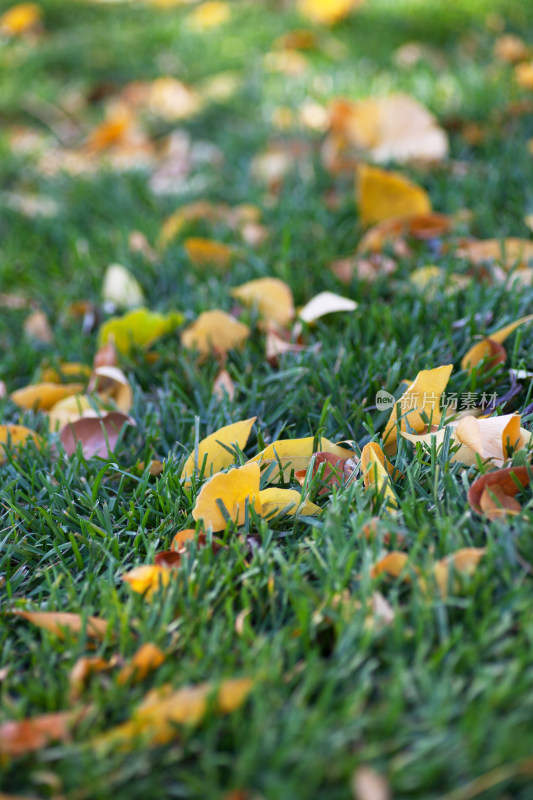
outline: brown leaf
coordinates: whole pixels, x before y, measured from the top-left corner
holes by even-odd
[[[226,395],[231,402],[234,398],[235,394],[235,385],[229,373],[226,369],[222,368],[218,372],[213,384],[213,393],[218,400],[222,401]]]
[[[145,679],[149,673],[157,669],[165,661],[165,655],[161,649],[153,643],[147,642],[139,648],[132,658],[130,663],[125,665],[120,671],[117,680],[120,685],[133,680],[137,682]]]
[[[70,739],[72,729],[87,712],[87,708],[81,710],[56,712],[46,714],[22,720],[13,720],[5,722],[0,726],[0,760],[7,758],[15,758],[41,749],[53,741],[66,741]]]
[[[61,638],[65,638],[65,633],[76,634],[85,632],[86,636],[97,639],[103,639],[107,633],[108,623],[106,620],[92,616],[84,617],[76,613],[62,612],[34,612],[15,609],[10,612],[15,616],[23,618],[37,626],[49,631]]]
[[[504,499],[504,503],[510,502],[505,498],[514,498],[523,488],[531,483],[533,476],[531,465],[503,468],[483,475],[473,482],[468,493],[468,501],[471,508],[479,514],[483,514],[484,510],[481,501],[483,496],[483,503],[490,513],[492,507],[487,490],[492,491],[494,500],[499,497]],[[516,507],[510,504],[510,511],[515,511]]]
[[[329,494],[335,486],[340,487],[346,484],[351,478],[357,467],[355,460],[351,457],[343,459],[336,455],[326,452],[321,451],[313,454],[314,459],[312,475],[314,477],[319,471],[323,465],[323,472],[321,480],[322,488],[318,491],[319,496]],[[295,478],[303,485],[308,470],[300,470],[295,473]]]
[[[46,344],[50,344],[53,340],[53,334],[47,316],[41,311],[35,311],[27,317],[24,323],[24,332],[31,338]]]
[[[67,456],[72,456],[76,451],[78,442],[80,441],[84,458],[89,459],[95,456],[110,457],[115,449],[124,425],[135,424],[131,418],[119,412],[111,412],[102,417],[86,417],[70,423],[61,428],[59,435]]]

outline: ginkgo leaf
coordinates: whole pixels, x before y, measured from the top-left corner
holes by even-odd
[[[94,369],[93,374],[89,388],[94,389],[97,394],[99,403],[111,403],[115,405],[118,410],[125,414],[129,412],[133,404],[133,394],[130,383],[124,373],[118,367],[110,366],[99,366]]]
[[[493,498],[505,496],[513,499],[523,488],[532,482],[533,474],[531,466],[516,466],[496,470],[482,475],[472,483],[468,492],[468,501],[472,509],[482,515],[484,511],[481,501],[484,496],[485,507],[489,496],[489,492],[493,492]]]
[[[216,310],[202,312],[197,319],[182,332],[181,339],[183,346],[189,349],[196,349],[203,356],[213,353],[224,355],[230,350],[240,348],[249,336],[250,328],[222,310]]]
[[[95,409],[96,403],[95,399],[85,395],[75,394],[60,401],[53,406],[48,415],[50,431],[54,431],[62,428],[66,425],[87,416],[98,416],[99,412]]]
[[[234,382],[227,369],[221,368],[217,374],[213,383],[213,394],[218,399],[223,401],[226,396],[230,401],[234,400],[236,389]]]
[[[358,5],[364,0],[298,0],[298,7],[301,13],[314,22],[327,25],[333,25],[345,18]]]
[[[248,507],[252,508],[261,515],[261,504],[259,488],[260,478],[260,469],[257,463],[249,463],[244,466],[232,469],[226,473],[221,472],[214,475],[202,488],[198,496],[192,514],[195,521],[201,521],[206,529],[210,528],[215,532],[226,529],[227,521],[231,521],[237,526],[244,524]],[[226,514],[223,514],[219,503],[223,504]]]
[[[40,6],[36,3],[29,2],[18,4],[10,8],[0,16],[0,33],[7,36],[20,36],[35,28],[40,22],[42,18],[42,11]]]
[[[456,592],[460,586],[459,582],[453,579],[454,575],[469,576],[474,574],[481,559],[486,554],[486,548],[463,548],[436,562],[433,568],[434,577],[442,597],[447,597],[449,588]]]
[[[108,302],[121,309],[130,309],[141,305],[144,301],[144,295],[140,284],[126,268],[119,264],[112,264],[107,268],[104,278],[102,290],[102,295],[104,302]]]
[[[231,13],[229,4],[220,0],[206,0],[191,12],[187,18],[187,23],[191,29],[201,32],[219,27],[229,20]]]
[[[311,516],[319,513],[323,510],[318,506],[307,499],[303,499],[301,494],[297,490],[274,488],[267,488],[259,492],[259,497],[262,507],[261,516],[268,518],[284,515],[292,516],[297,515],[304,515]]]
[[[0,464],[4,463],[7,457],[6,452],[9,448],[9,444],[12,447],[17,447],[26,443],[31,439],[39,446],[41,442],[41,438],[32,430],[22,425],[11,424],[9,425],[0,425]]]
[[[13,402],[20,407],[27,409],[36,409],[46,411],[50,410],[52,407],[65,398],[83,391],[85,385],[80,383],[61,384],[50,382],[44,382],[37,384],[29,385],[13,392],[10,397]]]
[[[109,661],[99,656],[82,656],[76,661],[69,674],[69,698],[72,703],[77,701],[82,693],[91,676],[96,673],[109,670],[112,666]]]
[[[435,117],[420,103],[414,98],[405,94],[395,94],[387,97],[371,98],[357,102],[352,102],[345,100],[335,101],[331,110],[331,123],[333,136],[340,136],[357,150],[365,151],[375,163],[385,163],[390,161],[403,162],[416,161],[420,162],[439,161],[446,157],[448,152],[448,140],[445,131],[439,126]]]
[[[363,225],[367,225],[400,216],[404,217],[410,215],[427,214],[431,212],[431,202],[426,191],[409,180],[400,173],[388,171],[361,163],[357,171],[357,199],[360,218]]]
[[[191,263],[197,267],[201,267],[211,265],[221,270],[227,269],[230,265],[235,255],[235,249],[227,244],[202,237],[190,237],[184,240],[183,246]]]
[[[176,328],[183,320],[181,313],[175,312],[165,315],[142,308],[128,313],[121,317],[115,317],[111,318],[101,326],[99,333],[99,344],[104,346],[112,337],[115,347],[119,352],[128,354],[134,345],[146,349],[158,339]]]
[[[400,425],[401,431],[407,431],[407,423],[411,429],[418,433],[426,430],[429,421],[434,425],[438,425],[442,416],[441,399],[446,387],[454,365],[446,365],[429,370],[423,370],[419,372],[415,380],[407,389],[399,400],[401,418]],[[398,420],[397,404],[395,404],[383,434],[384,449],[389,454],[394,454],[397,448],[396,427]]]
[[[25,619],[38,627],[42,628],[56,635],[60,638],[65,638],[66,634],[77,634],[84,633],[88,638],[103,639],[108,631],[108,622],[103,619],[92,616],[85,617],[79,614],[67,612],[35,612],[15,609],[10,612],[15,616]]]
[[[81,447],[84,458],[89,459],[96,456],[104,457],[110,457],[115,449],[124,425],[133,424],[131,418],[119,412],[112,412],[101,417],[92,417],[84,418],[68,424],[61,429],[59,433],[60,440],[67,455],[72,456],[76,451],[78,443],[81,443]]]
[[[402,216],[384,220],[372,226],[366,231],[357,248],[357,253],[365,253],[369,251],[380,253],[386,244],[394,243],[406,236],[422,240],[435,239],[450,231],[452,227],[452,219],[448,216],[434,212]]]
[[[165,658],[165,654],[158,646],[151,642],[146,642],[136,652],[129,663],[124,665],[117,676],[117,681],[119,685],[133,681],[141,681],[145,679],[149,673],[155,670],[164,663]]]
[[[199,442],[197,450],[192,452],[185,463],[181,475],[181,479],[190,478],[194,473],[196,469],[200,469],[205,463],[204,474],[205,478],[218,472],[234,463],[234,455],[231,451],[232,446],[237,446],[241,451],[245,447],[256,417],[225,426]]]
[[[261,317],[268,321],[284,327],[290,324],[294,317],[294,303],[291,288],[283,281],[276,278],[267,277],[250,281],[232,290],[230,294],[248,306],[256,306]]]
[[[525,316],[490,334],[479,342],[472,346],[461,360],[461,367],[466,370],[470,371],[479,364],[486,358],[490,358],[490,364],[491,366],[504,360],[505,352],[503,348],[498,349],[497,345],[501,346],[505,339],[513,333],[516,329],[522,325],[533,321],[533,314]]]
[[[90,377],[91,369],[88,365],[78,362],[59,362],[57,367],[48,367],[44,369],[41,374],[41,379],[43,383],[68,383],[70,379],[77,379],[77,381],[86,380]]]
[[[494,261],[500,264],[506,269],[510,269],[516,265],[523,268],[533,263],[533,241],[514,237],[510,237],[502,239],[475,240],[463,243],[456,253],[458,257],[466,258],[477,264]]]
[[[220,683],[210,682],[173,690],[168,684],[149,692],[128,721],[112,729],[102,736],[98,737],[93,743],[98,749],[114,747],[124,747],[135,744],[141,736],[148,745],[164,744],[172,740],[177,734],[176,725],[194,725],[199,723],[208,711],[211,702],[214,711],[223,714],[229,714],[236,710],[243,704],[253,687],[253,682],[250,678],[224,679]]]
[[[313,454],[313,464],[312,477],[321,472],[321,483],[322,487],[317,494],[321,496],[332,492],[333,487],[342,487],[351,480],[357,468],[357,460],[353,458],[341,458],[337,455],[326,452],[318,452]],[[307,469],[295,471],[294,476],[303,487],[307,476]]]
[[[268,483],[277,483],[289,480],[292,471],[306,470],[316,449],[314,436],[297,439],[278,440],[269,445],[252,459],[248,463],[258,462],[262,467],[267,466]],[[356,457],[355,453],[347,448],[334,444],[322,436],[318,443],[320,450],[342,458]]]
[[[72,710],[48,713],[20,720],[9,720],[0,724],[0,763],[10,758],[17,758],[42,749],[52,742],[64,742],[70,739],[73,728],[87,712],[87,709]]]
[[[396,578],[403,576],[404,580],[409,581],[410,577],[409,573],[406,569],[410,557],[406,554],[398,551],[392,551],[379,560],[371,569],[371,577],[374,578],[382,574],[385,574],[391,577]]]
[[[398,503],[390,481],[389,474],[385,465],[385,456],[379,445],[375,442],[370,442],[362,448],[360,465],[363,476],[363,482],[366,487],[374,487],[379,494],[383,494],[386,505],[392,508],[398,508]]]
[[[331,313],[353,311],[357,308],[357,303],[353,300],[343,297],[331,292],[327,291],[317,295],[308,302],[303,308],[299,310],[298,317],[301,320],[309,324],[323,316]]]
[[[170,570],[159,565],[142,565],[134,568],[122,575],[122,580],[126,582],[134,592],[144,595],[147,600],[151,600],[154,594],[168,585],[171,579],[171,574]]]
[[[498,519],[510,515],[516,515],[520,513],[522,509],[521,504],[512,496],[506,493],[502,487],[497,484],[493,486],[485,488],[482,493],[479,502],[481,511],[483,515],[492,520]]]

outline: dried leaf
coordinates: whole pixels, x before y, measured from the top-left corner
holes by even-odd
[[[442,597],[447,597],[450,586],[450,579],[456,572],[463,576],[471,576],[476,570],[479,562],[486,552],[486,548],[463,548],[438,561],[434,566],[433,571],[436,582]],[[460,583],[456,581],[451,581],[451,587],[453,591],[458,591]]]
[[[445,215],[434,212],[419,214],[409,214],[384,220],[372,226],[365,234],[358,245],[357,253],[365,253],[369,251],[380,253],[386,244],[394,244],[406,237],[411,237],[422,240],[429,240],[439,238],[452,229],[452,219]]]
[[[130,309],[141,305],[144,301],[144,295],[141,286],[126,268],[119,264],[112,264],[107,268],[104,278],[102,293],[103,300],[121,309]]]
[[[455,254],[459,257],[468,259],[475,264],[480,264],[493,261],[503,266],[508,271],[516,265],[520,268],[524,268],[533,263],[533,241],[512,237],[503,239],[472,240],[462,244]]]
[[[83,710],[55,712],[20,720],[7,721],[0,725],[0,761],[10,758],[17,758],[42,749],[52,742],[57,741],[65,742],[70,739],[72,729],[87,711]]]
[[[409,582],[411,578],[405,570],[410,558],[407,554],[397,551],[392,551],[378,561],[371,569],[371,577],[374,578],[382,574],[395,578],[402,576],[405,581]]]
[[[183,346],[189,349],[196,349],[203,356],[213,353],[225,356],[229,350],[240,348],[249,336],[250,328],[222,310],[215,309],[201,313],[197,319],[182,332],[181,339]]]
[[[87,416],[92,416],[97,417],[100,411],[95,410],[96,400],[85,395],[76,394],[58,402],[53,406],[48,415],[50,431],[55,431],[61,429],[66,425]]]
[[[268,446],[247,463],[258,462],[261,467],[274,465],[268,477],[268,483],[277,483],[289,480],[292,471],[307,470],[313,454],[316,452],[314,436],[297,439],[277,440]],[[334,444],[322,436],[318,443],[321,451],[329,453],[340,458],[353,458],[357,455],[349,449]],[[280,463],[283,474],[280,473]]]
[[[77,634],[84,633],[88,638],[103,639],[108,631],[108,622],[103,619],[92,616],[85,617],[79,614],[66,612],[34,612],[17,609],[15,609],[10,612],[15,616],[22,618],[43,629],[47,630],[62,639],[68,634]]]
[[[112,412],[100,418],[84,418],[68,424],[60,430],[59,437],[67,455],[72,456],[76,452],[78,443],[81,443],[82,453],[86,460],[97,456],[105,458],[111,457],[115,449],[124,425],[134,424],[131,418],[119,412]]]
[[[483,508],[481,502],[483,496],[485,507],[487,507],[488,492],[493,492],[493,497],[501,497],[503,492],[508,498],[513,498],[525,487],[531,483],[533,474],[530,467],[522,466],[517,466],[496,470],[482,475],[472,483],[468,493],[468,501],[471,508],[479,514],[483,514]],[[517,510],[514,506],[512,510]]]
[[[205,465],[203,476],[208,477],[233,464],[235,459],[231,448],[235,446],[243,450],[247,442],[256,417],[237,422],[223,427],[199,442],[197,451],[192,452],[185,463],[180,478],[190,478],[197,469],[201,469]]]
[[[361,164],[357,172],[357,199],[361,221],[364,226],[396,217],[404,217],[410,215],[427,214],[431,212],[431,204],[426,191],[397,172],[387,171],[377,167]]]
[[[69,684],[70,688],[69,697],[71,702],[77,701],[88,682],[91,675],[98,672],[109,670],[111,666],[110,662],[100,656],[88,657],[84,656],[77,659],[69,674]]]
[[[488,363],[491,367],[498,363],[504,363],[506,356],[506,351],[501,345],[519,326],[533,321],[533,314],[518,319],[506,326],[492,333],[487,337],[471,347],[461,361],[461,367],[466,370],[472,371],[472,369],[480,364],[486,358],[490,359]]]
[[[122,580],[129,584],[130,588],[135,592],[144,595],[145,599],[151,600],[154,594],[168,585],[171,579],[171,571],[163,566],[162,565],[143,565],[136,567],[122,575]]]
[[[261,517],[272,519],[272,518],[285,515],[289,516],[304,515],[310,516],[321,513],[322,509],[310,501],[302,498],[302,495],[297,490],[274,488],[268,488],[259,492],[259,497],[262,508]]]
[[[13,392],[10,396],[11,400],[21,408],[48,411],[60,401],[68,397],[83,391],[84,384],[73,383],[69,384],[62,384],[50,382],[44,382],[37,384],[29,385]]]
[[[333,487],[343,487],[352,477],[357,468],[357,464],[355,458],[341,458],[337,455],[326,452],[317,452],[312,455],[314,459],[313,463],[312,478],[318,473],[322,472],[321,482],[322,486],[318,493],[319,496],[332,493]],[[294,473],[296,479],[303,487],[307,474],[307,470],[300,470]]]
[[[357,303],[349,298],[342,297],[332,292],[327,291],[319,294],[313,298],[299,311],[298,316],[299,319],[309,324],[323,316],[332,313],[344,311],[354,311],[357,307]]]
[[[383,494],[386,505],[392,508],[398,508],[398,502],[394,493],[389,477],[389,473],[386,467],[386,462],[384,453],[376,442],[370,442],[364,446],[361,452],[361,470],[363,474],[363,482],[366,487],[374,487],[379,494]]]
[[[149,642],[142,645],[132,658],[130,663],[126,664],[120,671],[117,678],[118,685],[121,685],[133,681],[137,682],[145,679],[149,673],[155,670],[162,665],[165,659],[165,655],[161,649],[155,644]]]
[[[225,243],[201,237],[189,237],[184,241],[183,246],[191,263],[196,267],[202,267],[211,265],[220,270],[227,270],[231,263],[235,255],[235,251],[233,247]]]
[[[201,521],[206,529],[210,527],[214,532],[226,529],[227,521],[219,506],[219,502],[223,503],[227,514],[227,519],[232,521],[236,526],[243,525],[246,519],[248,506],[254,509],[257,513],[261,515],[261,505],[259,489],[260,475],[259,465],[255,463],[249,463],[241,467],[235,468],[226,473],[217,473],[203,486],[198,496],[192,514],[195,521]]]
[[[133,395],[130,383],[125,375],[119,368],[111,366],[100,366],[94,369],[90,385],[97,393],[99,403],[113,403],[120,412],[125,413],[130,411],[133,404]]]
[[[231,402],[235,396],[235,385],[229,373],[225,368],[220,369],[215,378],[213,385],[213,393],[218,400],[222,401],[227,396]]]
[[[522,508],[520,503],[513,497],[507,494],[502,487],[497,484],[492,487],[485,488],[480,498],[480,507],[483,515],[492,520],[499,519],[503,516],[519,514]]]
[[[50,344],[53,340],[53,335],[47,316],[41,311],[35,311],[27,317],[24,323],[24,330],[27,336],[31,338],[46,344]]]
[[[289,286],[281,279],[267,277],[250,281],[232,290],[230,294],[246,305],[257,307],[259,313],[264,320],[284,327],[290,324],[294,317],[294,304],[292,292]]]
[[[41,442],[41,438],[33,431],[25,426],[12,424],[10,425],[0,425],[0,465],[6,461],[6,452],[10,447],[17,447],[24,444],[31,439],[39,446]]]

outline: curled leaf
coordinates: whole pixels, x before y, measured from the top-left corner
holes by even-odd
[[[343,297],[331,292],[322,292],[313,298],[299,311],[298,315],[299,319],[307,323],[311,323],[323,316],[332,313],[344,311],[354,311],[357,307],[357,303],[351,299]]]
[[[189,478],[194,474],[195,470],[204,467],[204,476],[207,477],[218,472],[234,463],[234,455],[231,449],[234,445],[242,450],[246,445],[253,425],[256,420],[256,416],[247,420],[237,422],[223,427],[207,437],[200,442],[197,449],[190,454],[182,469],[181,479]]]
[[[260,469],[258,464],[252,462],[240,467],[232,469],[226,473],[219,473],[213,476],[202,488],[198,496],[192,514],[195,521],[201,521],[206,529],[210,527],[214,532],[224,530],[229,520],[237,526],[244,524],[248,506],[252,507],[257,513],[261,515],[261,504],[259,488],[260,476]],[[219,504],[223,504],[226,513],[223,513]]]
[[[306,437],[298,439],[277,440],[268,446],[249,462],[258,462],[262,467],[268,466],[268,483],[277,483],[289,480],[292,471],[306,470],[315,451],[315,437]],[[355,453],[348,449],[334,444],[323,436],[317,443],[322,451],[341,458],[355,457]],[[270,468],[271,463],[274,467]]]
[[[368,488],[373,486],[379,494],[383,493],[386,504],[392,508],[398,508],[398,503],[391,484],[388,471],[386,467],[386,461],[384,453],[376,442],[370,442],[364,446],[361,452],[361,469],[363,476],[364,485]]]
[[[259,492],[259,498],[262,506],[261,517],[270,518],[285,515],[291,516],[300,515],[304,515],[311,516],[320,513],[322,509],[318,506],[310,501],[302,498],[302,495],[297,490],[274,488],[268,488]]]
[[[84,458],[89,459],[96,456],[104,457],[110,457],[115,449],[124,425],[134,424],[131,418],[119,412],[112,412],[102,417],[86,417],[70,423],[63,427],[59,433],[60,439],[67,455],[71,456],[76,452],[77,444],[81,443],[82,451]]]
[[[11,612],[14,616],[25,619],[35,625],[48,631],[62,639],[67,634],[77,634],[84,633],[88,638],[103,639],[108,631],[108,622],[103,619],[92,616],[85,617],[79,614],[67,612],[34,612],[16,609]]]
[[[12,401],[20,407],[27,409],[35,409],[47,411],[51,409],[57,403],[65,398],[83,391],[84,385],[78,383],[62,384],[50,382],[44,382],[37,384],[29,385],[13,392],[10,396]]]
[[[256,306],[261,317],[267,321],[272,322],[282,327],[289,325],[294,317],[294,303],[291,288],[283,281],[276,278],[267,277],[250,281],[235,288],[231,292],[232,296],[249,306]]]
[[[122,580],[126,582],[134,592],[144,595],[147,600],[151,600],[155,593],[169,584],[171,578],[171,574],[169,569],[162,566],[153,564],[155,565],[144,565],[136,567],[122,575]]]
[[[521,490],[532,482],[533,476],[531,466],[516,466],[496,470],[482,475],[472,483],[468,493],[468,501],[472,509],[480,514],[484,514],[484,507],[488,507],[488,501],[491,492],[495,501],[499,498],[504,509],[508,498],[514,498]],[[510,510],[517,510],[513,503]],[[491,505],[489,511],[493,509]]]

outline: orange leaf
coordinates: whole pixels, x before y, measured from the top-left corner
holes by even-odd
[[[108,622],[103,619],[92,616],[84,617],[76,613],[62,612],[34,612],[15,609],[10,612],[15,616],[20,617],[41,628],[45,629],[63,639],[67,633],[72,634],[77,634],[84,633],[88,638],[103,639],[108,631]]]
[[[362,163],[357,170],[357,199],[361,221],[364,226],[399,216],[405,216],[417,214],[426,214],[431,212],[431,205],[429,197],[423,189],[407,179],[402,174],[367,165]]]

